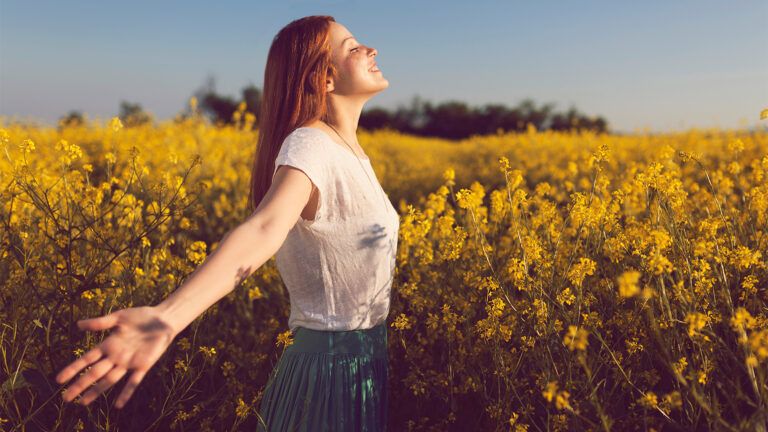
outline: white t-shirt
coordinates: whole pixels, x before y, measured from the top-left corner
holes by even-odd
[[[298,127],[286,137],[276,158],[273,176],[279,165],[290,165],[303,171],[319,190],[319,203],[315,219],[309,222],[300,216],[275,255],[276,265],[289,294],[291,308],[288,326],[293,331],[299,326],[311,329],[340,331],[345,330],[368,329],[386,321],[389,312],[391,288],[396,265],[396,253],[400,221],[399,215],[381,186],[369,160],[358,157],[351,149],[343,147],[322,130],[309,127]]]

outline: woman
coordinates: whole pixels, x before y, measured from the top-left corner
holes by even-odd
[[[389,86],[375,62],[376,50],[362,44],[331,16],[311,16],[292,21],[274,37],[267,59],[256,156],[253,164],[249,207],[254,211],[243,223],[227,233],[216,250],[178,289],[157,306],[122,309],[101,317],[78,321],[80,329],[94,331],[117,327],[108,338],[60,371],[56,381],[64,383],[87,367],[91,368],[63,393],[64,401],[71,401],[86,389],[79,403],[87,405],[131,370],[132,373],[114,405],[122,409],[146,374],[180,332],[197,317],[232,290],[273,255],[290,296],[291,308],[288,324],[295,339],[282,354],[267,383],[259,411],[259,431],[385,430],[387,413],[387,317],[400,218],[379,183],[368,159],[356,138],[357,123],[365,101]]]

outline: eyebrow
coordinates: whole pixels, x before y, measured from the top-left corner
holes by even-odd
[[[347,38],[342,41],[341,46],[343,47],[345,42],[350,39],[354,39],[356,37],[352,36]]]

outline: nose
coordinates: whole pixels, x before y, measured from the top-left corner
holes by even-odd
[[[369,52],[372,53],[372,56],[376,56],[378,53],[377,49],[371,47],[370,49],[369,47]]]

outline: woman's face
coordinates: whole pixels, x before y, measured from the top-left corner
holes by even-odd
[[[342,25],[336,22],[331,22],[330,38],[332,61],[337,70],[337,76],[335,81],[331,78],[332,84],[328,86],[329,91],[339,95],[364,94],[375,94],[388,87],[389,83],[376,64],[375,57],[378,53],[376,49],[362,44]]]

